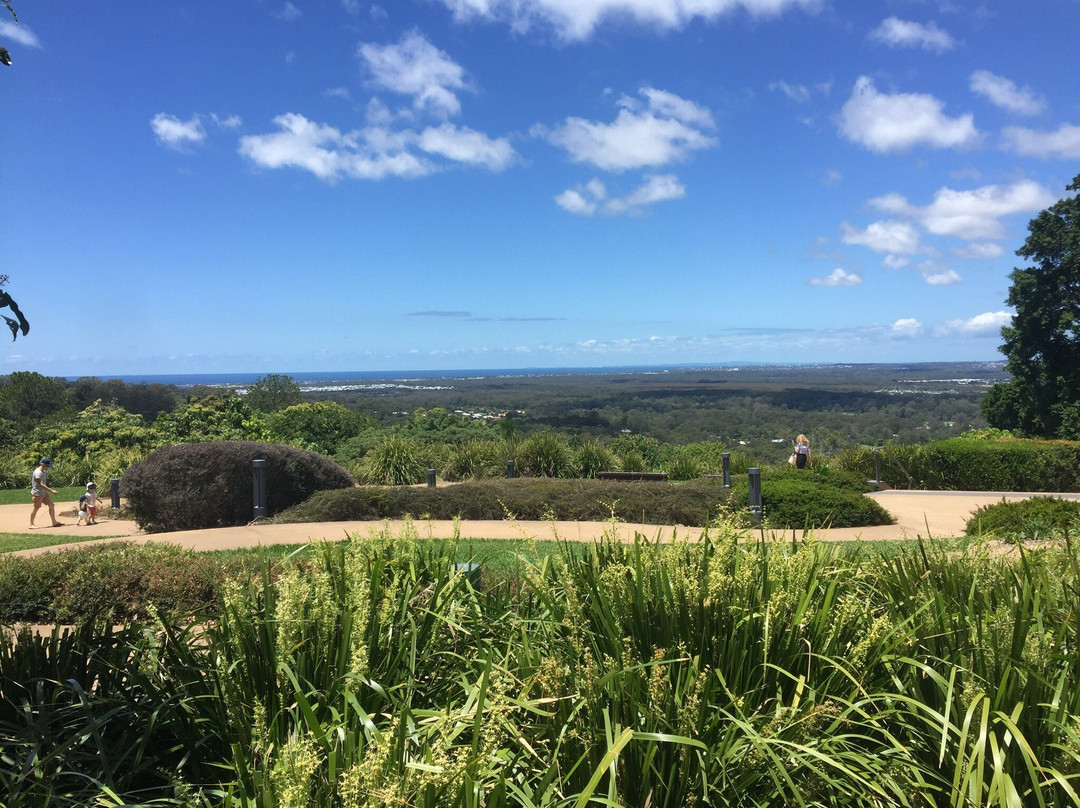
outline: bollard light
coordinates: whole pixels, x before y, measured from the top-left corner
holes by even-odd
[[[881,466],[881,458],[880,447],[875,447],[873,448],[875,463],[875,477],[873,480],[869,480],[868,483],[875,485],[881,485],[882,481]]]
[[[252,463],[253,483],[253,518],[258,519],[262,517],[268,517],[267,494],[267,468],[265,459],[254,459]]]
[[[763,517],[763,506],[761,485],[760,468],[748,468],[749,494],[749,505],[751,520],[756,525],[760,525]]]
[[[722,464],[722,471],[723,487],[728,490],[731,486],[730,469],[730,452],[725,452],[721,454]]]
[[[111,478],[110,482],[111,502],[111,509],[116,512],[120,507],[120,495],[119,490],[120,482],[120,478]]]
[[[436,488],[436,470],[430,467],[427,471],[427,486],[430,488]]]
[[[514,478],[516,475],[514,460],[511,459],[506,461],[506,476],[509,480],[509,478]]]

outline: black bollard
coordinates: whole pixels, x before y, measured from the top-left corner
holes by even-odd
[[[267,494],[267,468],[265,459],[254,459],[252,463],[253,483],[253,519],[268,517]]]
[[[748,468],[749,492],[749,505],[751,520],[756,525],[760,525],[763,517],[763,508],[761,484],[760,468]]]
[[[120,478],[111,478],[110,482],[111,496],[111,509],[114,511],[119,510],[120,506],[120,494],[119,490],[120,482]]]
[[[436,488],[436,470],[430,467],[427,471],[427,486],[430,488]]]
[[[506,460],[506,476],[509,480],[509,478],[514,478],[516,475],[514,460]]]
[[[731,487],[730,470],[730,453],[725,452],[721,454],[722,462],[723,488],[728,489]]]

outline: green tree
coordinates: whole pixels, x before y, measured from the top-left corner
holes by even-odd
[[[299,385],[291,376],[279,374],[268,374],[255,381],[248,389],[245,399],[248,405],[255,411],[266,413],[276,412],[302,402],[302,393]]]
[[[1080,198],[1070,195],[1040,213],[1028,224],[1029,236],[1016,254],[1034,262],[1034,266],[1014,269],[1010,276],[1012,283],[1006,303],[1016,310],[1011,324],[1002,328],[1003,345],[999,348],[1008,359],[1006,367],[1012,378],[990,389],[982,403],[983,415],[992,427],[1015,431],[1034,437],[1080,439]],[[1066,190],[1080,191],[1080,175],[1076,176]]]
[[[10,419],[21,431],[27,431],[44,421],[66,412],[70,414],[72,406],[72,400],[64,379],[56,377],[47,377],[33,371],[16,371],[7,376],[0,385],[0,417]]]
[[[361,430],[374,425],[374,421],[370,416],[350,409],[336,402],[322,401],[296,404],[266,416],[269,437],[276,442],[291,444],[325,454],[330,454]]]
[[[172,412],[160,414],[153,424],[152,429],[159,444],[174,444],[196,442],[234,440],[258,440],[262,438],[264,430],[261,420],[252,412],[241,398],[230,392],[223,395],[192,396],[179,404]]]

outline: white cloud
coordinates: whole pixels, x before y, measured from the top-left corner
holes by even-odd
[[[1007,127],[1002,131],[1004,147],[1021,155],[1038,157],[1044,159],[1054,159],[1071,160],[1080,158],[1080,126],[1062,124],[1056,131],[1042,132],[1020,127]]]
[[[1036,212],[1055,202],[1055,196],[1036,182],[1025,180],[1009,186],[990,185],[967,191],[958,191],[943,187],[937,191],[931,204],[921,207],[912,205],[902,195],[890,194],[870,200],[871,205],[887,213],[906,216],[915,220],[927,230],[935,234],[951,236],[972,240],[996,239],[1004,237],[1004,229],[999,218],[1012,214]]]
[[[813,286],[832,287],[846,287],[858,285],[862,283],[862,277],[857,274],[848,272],[841,268],[836,268],[829,275],[822,277],[814,277],[810,279],[809,285]]]
[[[809,102],[811,98],[811,92],[805,85],[799,84],[791,84],[783,80],[769,83],[769,89],[772,91],[777,91],[781,92],[794,102],[801,104],[805,104]]]
[[[242,120],[240,116],[234,114],[227,116],[220,116],[216,114],[211,114],[210,118],[219,128],[232,130],[237,129],[242,125]]]
[[[456,162],[480,165],[495,171],[500,171],[513,163],[517,154],[506,138],[493,139],[481,133],[466,127],[457,127],[449,123],[445,123],[438,127],[425,129],[420,135],[418,143],[419,147],[426,152],[439,155]]]
[[[889,269],[901,269],[909,265],[910,259],[906,257],[893,254],[884,256],[886,257],[882,259],[882,263]]]
[[[175,150],[182,151],[191,145],[201,143],[206,136],[200,117],[196,115],[184,122],[175,116],[165,113],[158,113],[150,122],[151,127],[159,142]]]
[[[888,331],[894,337],[904,339],[917,337],[923,334],[924,328],[923,324],[914,318],[904,318],[896,320]]]
[[[587,39],[605,19],[628,19],[664,30],[679,29],[695,19],[711,20],[741,11],[756,17],[775,17],[791,10],[815,11],[822,6],[822,0],[692,0],[572,0],[441,0],[458,20],[480,19],[507,23],[520,32],[538,24],[552,27],[564,38],[570,40]]]
[[[870,38],[892,47],[917,47],[941,53],[952,49],[956,44],[953,38],[948,32],[938,28],[935,22],[922,24],[893,17],[889,17],[870,33]]]
[[[584,185],[565,191],[555,197],[556,203],[566,211],[579,215],[590,216],[596,213],[617,214],[639,212],[645,206],[680,198],[685,195],[685,189],[674,174],[647,175],[643,184],[631,193],[623,197],[609,198],[604,183],[594,178]]]
[[[961,248],[957,248],[952,251],[959,257],[969,260],[990,259],[1001,257],[1005,251],[1001,245],[993,243],[979,243],[977,242],[968,244]]]
[[[281,8],[270,13],[276,18],[285,21],[293,21],[302,16],[302,12],[291,2],[286,1]]]
[[[954,118],[947,117],[942,110],[942,102],[930,95],[909,93],[905,94],[880,94],[869,77],[863,76],[857,80],[851,96],[842,109],[839,119],[839,130],[844,137],[879,153],[907,150],[919,144],[940,148],[972,146],[979,137],[970,114]]]
[[[42,47],[40,41],[33,31],[22,24],[17,24],[10,21],[0,21],[0,37],[8,39],[23,46],[41,49]],[[4,12],[6,16],[6,8]]]
[[[243,136],[240,140],[239,152],[260,167],[273,169],[288,167],[303,169],[326,181],[333,182],[345,177],[357,179],[380,179],[391,176],[410,178],[429,174],[446,167],[428,158],[440,157],[455,163],[481,166],[496,171],[506,168],[518,157],[506,139],[492,139],[472,129],[445,124],[425,129],[419,133],[409,130],[394,130],[384,126],[371,126],[345,133],[331,126],[317,123],[293,112],[273,118],[278,131],[267,134]]]
[[[1020,88],[1011,80],[996,75],[986,70],[977,70],[970,76],[970,87],[972,91],[987,98],[995,105],[1010,112],[1026,116],[1036,115],[1044,111],[1046,107],[1045,100],[1036,95],[1034,91],[1026,87]]]
[[[925,283],[932,286],[942,286],[955,285],[963,282],[962,277],[952,269],[948,267],[944,267],[929,262],[920,266],[920,272]]]
[[[660,166],[683,159],[693,150],[708,148],[716,145],[716,138],[704,131],[715,127],[711,114],[707,109],[671,93],[644,86],[640,91],[648,102],[643,106],[634,99],[624,98],[620,100],[621,109],[613,123],[594,122],[575,117],[568,118],[552,130],[534,129],[553,144],[566,150],[574,162],[589,163],[603,170],[614,171]]]
[[[434,46],[419,32],[413,31],[404,35],[398,44],[386,45],[365,42],[359,46],[358,55],[371,75],[374,86],[404,95],[412,96],[414,109],[444,117],[458,114],[461,106],[455,91],[471,89],[465,78],[465,71],[446,54]]]
[[[414,177],[430,173],[435,167],[407,151],[409,137],[375,128],[359,132],[343,133],[333,127],[315,123],[298,114],[289,113],[273,118],[278,131],[270,134],[241,137],[239,152],[261,167],[269,168],[293,167],[303,169],[326,181],[335,181],[343,176],[361,179],[380,179],[387,176]]]
[[[995,336],[999,334],[1002,327],[1011,324],[1012,315],[1007,312],[999,310],[995,312],[988,312],[976,315],[966,320],[959,319],[946,322],[934,330],[941,335],[947,335],[957,333],[972,336]]]
[[[918,230],[909,223],[893,220],[884,220],[872,223],[862,230],[853,227],[846,222],[841,223],[842,239],[844,243],[864,246],[876,252],[906,255],[917,253],[921,248]]]

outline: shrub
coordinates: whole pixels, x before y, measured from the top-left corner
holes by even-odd
[[[572,472],[572,465],[570,451],[565,439],[561,435],[549,432],[540,432],[532,435],[521,443],[517,450],[516,465],[519,472],[524,476],[539,477],[569,477]]]
[[[1074,536],[1080,527],[1080,502],[1052,497],[1034,497],[1017,501],[1003,501],[978,508],[966,524],[965,535],[978,536],[993,534],[1010,541],[1043,540],[1062,536],[1067,530]]]
[[[574,465],[579,478],[592,479],[596,478],[601,471],[612,470],[615,464],[614,455],[604,445],[594,439],[590,439],[582,442],[576,449],[574,455]]]
[[[502,442],[472,438],[455,444],[449,448],[448,456],[443,466],[442,474],[445,480],[456,481],[471,479],[481,479],[498,476],[505,474],[506,448]]]
[[[223,441],[162,447],[130,467],[122,479],[121,490],[137,523],[149,532],[243,525],[251,521],[253,504],[252,461],[258,458],[266,459],[267,477],[267,503],[269,516],[299,503],[318,490],[351,487],[355,483],[347,471],[329,459],[310,451],[272,444],[243,441]]]
[[[76,550],[66,550],[29,557],[0,557],[0,622],[11,624],[23,622],[77,624],[118,622],[151,619],[151,606],[159,615],[176,618],[200,612],[213,599],[214,583],[202,560],[191,551],[167,544],[134,545],[130,541]]]
[[[602,521],[614,518],[633,523],[703,526],[716,514],[727,493],[717,480],[699,480],[683,483],[627,482],[603,480],[565,480],[517,478],[466,482],[438,488],[416,487],[363,487],[349,490],[319,492],[300,505],[281,515],[281,521],[336,521],[394,519],[409,516],[437,519],[504,520],[507,516],[527,520],[557,519],[562,520]]]
[[[419,483],[424,481],[428,467],[427,458],[430,452],[413,439],[391,434],[374,447],[365,457],[360,467],[360,475],[363,482],[379,485],[410,485]]]
[[[765,526],[776,529],[794,529],[832,527],[861,527],[893,524],[895,520],[880,504],[862,494],[863,486],[852,487],[846,475],[812,472],[785,468],[778,470],[770,469],[762,474],[762,499]],[[741,477],[732,487],[729,508],[741,511],[749,506],[749,486],[745,477]]]

